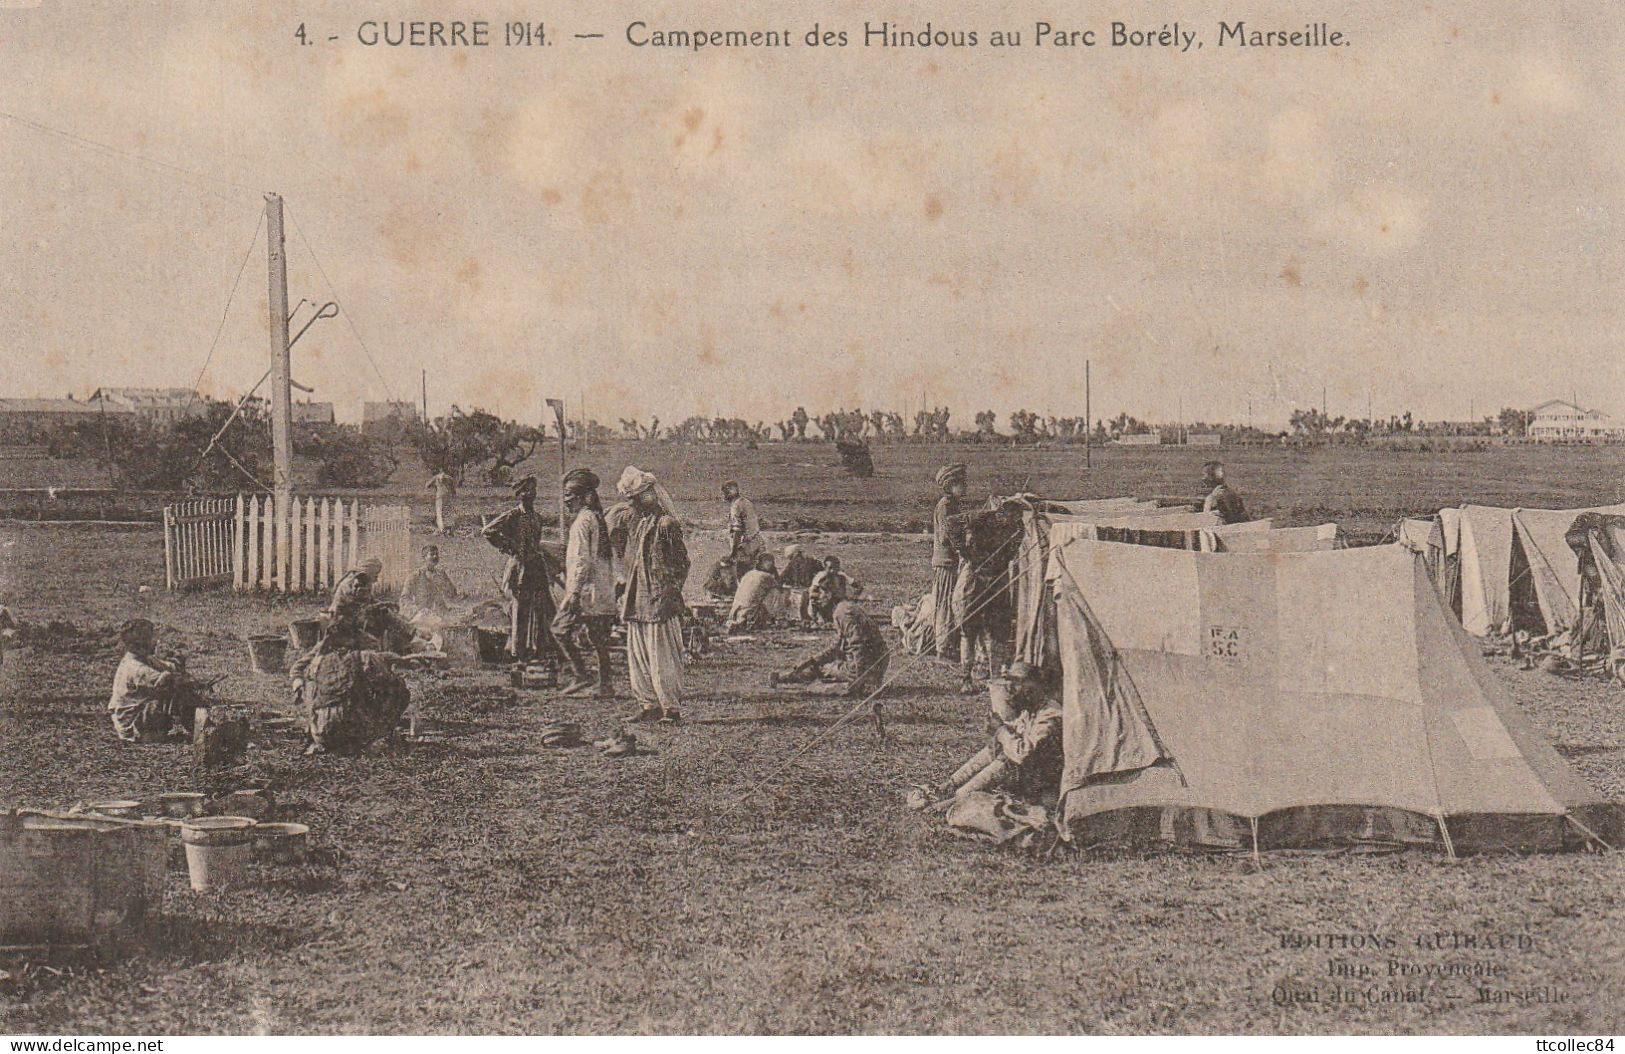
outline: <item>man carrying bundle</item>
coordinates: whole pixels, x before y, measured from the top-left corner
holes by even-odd
[[[809,592],[809,602],[815,613],[832,622],[837,636],[830,646],[786,671],[770,674],[769,685],[809,683],[825,680],[845,683],[847,696],[864,697],[883,688],[889,663],[889,651],[879,628],[861,606],[847,599],[841,579],[828,571],[817,576]]]

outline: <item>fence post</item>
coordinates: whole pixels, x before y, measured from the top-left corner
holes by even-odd
[[[165,563],[166,579],[166,590],[172,590],[176,589],[176,579],[174,561],[174,516],[171,506],[164,506],[163,511]]]
[[[234,590],[241,592],[244,587],[244,569],[243,548],[246,538],[246,513],[244,496],[240,491],[235,500],[235,532],[231,546],[231,567]]]

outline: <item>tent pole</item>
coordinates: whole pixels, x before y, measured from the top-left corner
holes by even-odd
[[[1613,852],[1618,850],[1599,836],[1587,826],[1582,823],[1571,814],[1565,813],[1564,818],[1576,827],[1580,832],[1594,841],[1608,851]]]
[[[1443,811],[1436,813],[1436,818],[1447,854],[1451,862],[1457,862],[1458,858],[1453,846],[1453,842],[1449,833]]]
[[[1252,841],[1252,854],[1255,862],[1255,866],[1260,873],[1263,869],[1259,844],[1258,831],[1258,821],[1256,817],[1251,817],[1250,822]]]

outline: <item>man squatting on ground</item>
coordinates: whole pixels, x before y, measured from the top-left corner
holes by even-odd
[[[124,653],[115,675],[108,709],[114,730],[120,739],[129,742],[149,743],[160,742],[171,736],[191,735],[195,709],[204,704],[199,685],[174,664],[156,657],[156,626],[145,618],[127,620],[118,632]]]
[[[594,685],[576,636],[578,630],[584,633],[597,658],[597,695],[602,699],[612,696],[610,646],[611,632],[616,610],[615,585],[610,537],[598,492],[600,480],[592,471],[578,467],[565,475],[562,482],[566,511],[572,518],[567,541],[564,592],[552,629],[565,651],[572,670],[572,679],[560,694],[581,695]]]
[[[631,689],[641,706],[633,721],[680,721],[684,657],[681,619],[686,609],[682,591],[691,565],[674,508],[653,474],[628,465],[616,486],[626,505],[625,511],[613,510],[612,539],[620,536],[624,525],[624,547],[620,554],[627,578],[620,608],[627,636],[628,673]]]
[[[832,622],[837,636],[831,645],[786,671],[770,674],[769,685],[813,682],[825,679],[847,683],[846,695],[862,697],[883,688],[889,663],[889,650],[878,626],[861,606],[847,599],[842,579],[837,573],[823,572],[816,578],[809,591],[809,603],[816,613]]]
[[[489,523],[481,533],[490,544],[509,557],[502,578],[503,588],[510,601],[509,653],[515,662],[526,662],[544,655],[550,659],[563,654],[552,634],[551,626],[555,613],[550,586],[554,571],[543,548],[543,518],[533,508],[538,484],[534,476],[525,476],[512,486],[519,504]]]

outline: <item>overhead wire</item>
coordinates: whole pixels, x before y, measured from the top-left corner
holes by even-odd
[[[57,137],[81,147],[101,152],[129,160],[201,183],[210,182],[253,193],[260,193],[257,189],[220,176],[151,158],[0,109],[0,117],[19,125],[41,133]]]
[[[187,406],[188,411],[197,397],[198,388],[216,352],[228,318],[230,308],[251,255],[258,242],[260,233],[264,226],[265,212],[262,206],[258,217],[255,230],[242,259],[223,308],[220,321],[203,363],[190,389]]]
[[[348,308],[342,306],[342,300],[334,284],[310,243],[296,217],[291,210],[286,210],[295,231],[309,256],[316,266],[334,300],[341,302],[341,312],[349,328],[383,386],[387,397],[393,402],[395,398],[393,389],[361,335]]]

